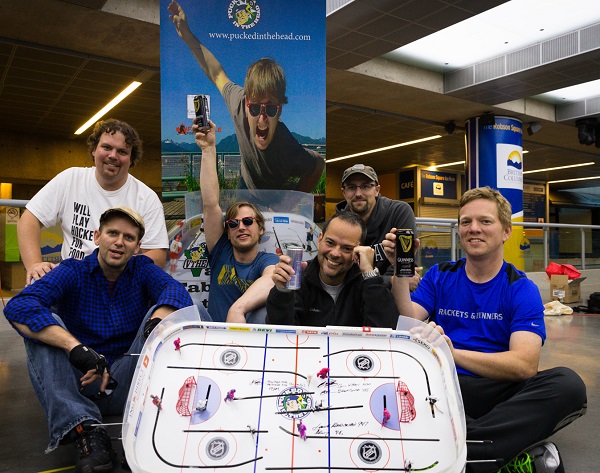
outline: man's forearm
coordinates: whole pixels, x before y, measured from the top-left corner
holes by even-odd
[[[36,263],[42,262],[41,247],[41,225],[35,216],[30,211],[26,210],[18,221],[17,228],[18,245],[22,260],[25,267],[28,270]]]
[[[271,275],[273,271],[269,271],[268,274],[264,274],[252,284],[250,286],[244,293],[232,306],[230,310],[234,310],[245,314],[251,311],[264,306],[266,303],[269,292],[274,285]]]
[[[166,263],[167,249],[148,249],[146,250],[142,249],[141,254],[151,258],[157,266],[162,268]]]
[[[216,161],[216,148],[213,146],[202,149],[202,156],[200,176],[200,184],[203,207],[215,207],[219,205],[219,194],[220,190],[218,180]]]
[[[408,317],[414,318],[412,302],[411,301],[409,286],[409,278],[405,277],[398,277],[394,276],[391,278],[392,284],[392,292],[399,314]]]
[[[68,331],[59,325],[52,325],[45,327],[37,332],[30,330],[28,326],[17,322],[12,322],[13,326],[21,333],[27,337],[64,350],[68,353],[71,349],[80,344],[80,342]]]

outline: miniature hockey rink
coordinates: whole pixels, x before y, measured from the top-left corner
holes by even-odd
[[[160,324],[150,336],[141,354],[129,395],[123,427],[123,443],[128,463],[133,472],[172,472],[193,469],[234,469],[241,472],[312,470],[462,472],[466,461],[465,422],[454,364],[444,343],[435,347],[407,330],[329,327],[325,328],[258,325],[237,325],[201,322],[196,307],[190,307],[176,312]],[[413,325],[421,323],[407,319]]]

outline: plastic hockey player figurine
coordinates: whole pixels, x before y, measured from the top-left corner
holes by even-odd
[[[177,234],[170,246],[169,252],[170,264],[170,272],[173,273],[176,271],[178,258],[182,250],[181,234]]]
[[[181,347],[181,342],[180,337],[173,341],[175,348],[176,351],[180,351]]]
[[[154,395],[150,395],[151,398],[154,405],[157,406],[158,410],[162,410],[162,402],[160,398],[158,396]]]
[[[383,419],[381,425],[384,427],[391,418],[391,415],[387,408],[384,408],[383,411]]]
[[[306,432],[307,428],[303,423],[302,420],[300,420],[297,426],[300,437],[304,440],[306,440],[307,436]]]
[[[236,390],[234,389],[233,389],[229,391],[224,399],[225,402],[229,401],[233,401],[235,398],[235,394]]]
[[[207,408],[207,400],[199,400],[197,403],[196,407],[196,411],[202,412],[206,410]]]
[[[317,374],[318,377],[322,379],[324,379],[328,378],[330,369],[328,368],[322,368]]]

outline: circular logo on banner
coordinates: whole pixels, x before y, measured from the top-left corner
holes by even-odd
[[[372,464],[377,462],[382,458],[382,453],[381,449],[378,444],[372,441],[365,441],[360,444],[358,448],[358,457],[366,463]]]
[[[366,355],[360,355],[356,357],[355,357],[353,361],[354,367],[358,370],[363,372],[367,372],[371,370],[373,368],[374,364],[373,359]]]
[[[302,419],[308,415],[313,407],[313,398],[304,388],[296,387],[290,387],[283,390],[277,398],[277,409],[280,414],[289,419]]]
[[[216,437],[208,442],[206,449],[206,453],[211,459],[216,460],[220,460],[226,456],[229,451],[229,445],[226,439],[220,437]]]
[[[228,17],[237,28],[246,29],[250,29],[257,25],[260,19],[260,8],[255,0],[234,0],[230,2],[228,9]]]

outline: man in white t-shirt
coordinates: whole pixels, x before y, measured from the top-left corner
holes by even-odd
[[[56,266],[52,263],[42,261],[41,247],[41,228],[55,226],[59,221],[63,232],[62,259],[71,258],[82,259],[95,249],[93,238],[101,214],[110,207],[128,206],[141,214],[146,224],[146,234],[140,251],[161,267],[165,265],[167,249],[169,245],[162,203],[155,192],[139,180],[129,174],[129,170],[142,158],[142,143],[136,130],[125,122],[113,119],[97,122],[87,142],[94,167],[87,168],[75,167],[66,169],[46,184],[29,202],[17,225],[19,250],[27,272],[27,284],[42,277]]]

